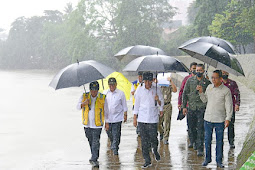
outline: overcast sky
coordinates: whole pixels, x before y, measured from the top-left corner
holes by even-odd
[[[73,4],[73,7],[77,6],[78,1],[80,0],[1,0],[0,3],[0,28],[7,29],[9,29],[12,22],[17,18],[22,16],[29,17],[37,15],[42,15],[44,10],[58,10],[62,12],[64,9],[67,3],[70,2]]]

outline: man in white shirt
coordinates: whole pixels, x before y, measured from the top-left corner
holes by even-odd
[[[145,164],[141,168],[146,168],[150,166],[151,166],[151,159],[149,153],[149,149],[152,147],[155,158],[156,161],[160,161],[160,156],[158,152],[158,148],[157,127],[159,119],[159,107],[162,114],[164,103],[164,102],[162,94],[160,88],[157,88],[157,91],[155,86],[152,86],[153,77],[153,73],[145,72],[143,75],[144,85],[139,87],[139,89],[136,93],[136,98],[134,109],[134,114],[133,123],[135,127],[137,126],[137,122],[140,129],[140,133],[142,145],[142,150],[143,156],[145,160]],[[137,116],[138,112],[139,114],[138,119]],[[156,107],[155,104],[155,100],[156,102]]]
[[[206,110],[205,112],[204,119],[205,139],[204,137],[206,153],[205,160],[202,165],[207,166],[211,161],[211,145],[213,129],[215,128],[216,136],[216,157],[217,167],[224,168],[224,165],[222,164],[223,152],[223,144],[224,132],[224,128],[228,127],[232,116],[233,109],[233,105],[231,93],[230,89],[222,83],[222,74],[220,70],[215,70],[212,75],[212,80],[213,84],[208,85],[204,94],[201,86],[197,86],[197,90],[199,91],[200,99],[205,103],[207,102]]]
[[[99,167],[98,159],[99,157],[100,141],[100,137],[104,122],[104,114],[108,112],[107,104],[105,101],[105,95],[102,94],[98,92],[99,88],[99,85],[97,81],[90,83],[90,92],[86,93],[83,94],[80,98],[77,105],[77,109],[80,110],[82,109],[82,116],[85,134],[87,138],[89,143],[92,156],[89,161],[94,167]]]
[[[107,133],[109,138],[111,142],[111,148],[113,151],[114,155],[118,155],[121,133],[121,127],[122,121],[126,122],[127,120],[127,110],[128,110],[125,96],[124,92],[116,88],[117,84],[116,79],[112,77],[108,79],[108,83],[109,87],[110,88],[106,94],[106,101],[108,105],[108,113],[106,116],[105,122],[110,124],[106,124]]]

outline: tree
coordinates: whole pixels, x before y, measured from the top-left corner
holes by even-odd
[[[195,3],[195,7],[198,8],[198,12],[196,16],[193,24],[193,28],[190,31],[190,35],[191,37],[198,36],[206,36],[210,35],[208,28],[209,24],[210,26],[212,22],[213,21],[216,14],[222,14],[225,10],[227,6],[228,3],[232,1],[230,0],[196,0]]]
[[[237,0],[233,0],[228,4],[227,9],[222,13],[224,14],[216,14],[215,18],[212,22],[212,23],[213,24],[208,27],[210,31],[211,35],[225,39],[229,41],[234,45],[238,47],[239,46],[241,46],[245,54],[245,46],[253,41],[252,36],[250,32],[243,28],[242,23],[240,23],[240,16],[242,12],[243,8],[242,4],[238,1]]]

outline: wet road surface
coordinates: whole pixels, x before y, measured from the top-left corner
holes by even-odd
[[[88,143],[85,137],[81,121],[81,112],[76,110],[76,105],[80,96],[84,88],[72,88],[55,91],[51,88],[48,85],[54,74],[44,71],[34,71],[0,71],[0,76],[2,80],[0,84],[1,103],[0,112],[0,169],[8,170],[25,169],[42,170],[40,169],[55,170],[82,170],[93,169],[89,163],[90,151]],[[159,150],[161,157],[161,161],[157,164],[152,154],[152,165],[149,169],[216,169],[215,156],[215,133],[214,133],[212,145],[212,162],[205,168],[202,167],[203,157],[196,157],[196,151],[188,148],[186,118],[181,121],[177,121],[177,101],[178,93],[174,93],[172,99],[173,110],[169,145],[164,145],[162,141],[159,144]],[[109,147],[109,142],[104,129],[101,134],[100,163],[100,169],[105,170],[126,170],[141,169],[140,167],[144,162],[142,155],[140,137],[137,137],[135,130],[132,123],[131,100],[128,102],[129,110],[127,123],[122,123],[122,132],[119,155],[115,157]],[[252,91],[239,83],[239,87],[241,92],[241,104],[240,111],[236,113],[235,131],[236,133],[235,149],[230,149],[227,140],[227,132],[225,129],[224,144],[224,155],[223,162],[226,169],[235,169],[236,158],[241,149],[245,137],[254,113],[255,103],[255,96]]]

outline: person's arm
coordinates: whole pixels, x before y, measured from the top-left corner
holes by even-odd
[[[80,96],[82,97],[80,97],[76,107],[78,109],[76,110],[81,110],[82,108],[82,103],[83,95]]]
[[[231,120],[231,119],[233,112],[233,103],[230,89],[226,89],[228,90],[225,96],[225,103],[226,115],[225,128],[228,127],[229,123]]]
[[[179,93],[178,100],[178,105],[179,111],[181,109],[182,101],[182,96],[184,88],[185,85],[188,78],[189,77],[185,77],[182,82]]]
[[[104,111],[105,123],[105,130],[108,131],[109,127],[108,118],[109,112],[107,100],[105,99],[104,107]]]
[[[236,100],[235,101],[235,111],[239,111],[240,101],[240,92],[238,86],[236,82],[232,82],[234,83],[233,87],[234,85],[234,89],[233,92]]]
[[[208,89],[209,86],[208,85],[204,94],[202,86],[198,86],[197,89],[199,91],[199,95],[201,100],[203,103],[207,103],[208,99],[207,93]]]
[[[188,99],[188,95],[190,91],[190,80],[189,78],[185,84],[184,89],[182,95],[182,108],[186,108],[187,106]]]
[[[172,81],[170,77],[167,78],[167,79],[170,83],[172,88],[172,92],[175,93],[177,92],[177,88],[173,81]]]
[[[126,99],[124,92],[120,92],[122,93],[121,96],[121,100],[123,108],[124,114],[124,122],[128,121],[127,120],[127,113],[128,109]]]
[[[160,107],[160,111],[163,111],[164,104],[164,100],[162,92],[159,87],[157,90],[158,98],[159,96]]]
[[[131,94],[134,95],[135,91],[134,84],[132,82],[131,90]]]
[[[136,128],[137,124],[137,116],[139,109],[140,105],[140,101],[141,101],[139,93],[136,93],[136,99],[134,107],[133,116],[133,124]]]

